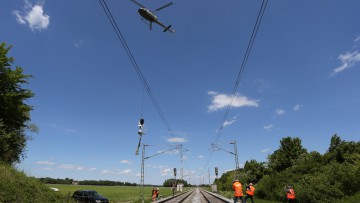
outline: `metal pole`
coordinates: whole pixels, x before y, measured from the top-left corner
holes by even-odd
[[[183,180],[183,173],[182,162],[183,158],[182,151],[180,151],[181,157],[181,172],[180,170],[181,176],[181,180]]]
[[[182,165],[183,161],[183,152],[182,145],[178,145],[178,147],[180,154],[181,162],[180,173],[180,177],[182,181],[183,179],[183,169]]]
[[[234,150],[235,156],[236,170],[240,169],[239,168],[239,164],[238,155],[236,141],[234,141]]]
[[[144,169],[145,153],[145,146],[147,145],[143,144],[142,151],[142,157],[141,172],[141,195],[142,203],[144,203]]]
[[[160,152],[151,156],[145,157],[145,147],[147,146],[151,146],[149,145],[145,145],[147,144],[143,143],[142,153],[142,157],[141,172],[141,199],[142,203],[144,203],[144,165],[145,159],[147,159],[164,153],[168,151],[170,151],[175,149],[178,147],[171,148],[171,149]]]
[[[209,186],[210,184],[210,168],[208,168],[208,174]]]
[[[239,163],[238,158],[237,148],[236,141],[232,141],[234,142],[229,143],[234,145],[234,149],[235,161],[236,167],[234,175],[234,180],[237,179],[236,175],[238,171],[239,167]]]

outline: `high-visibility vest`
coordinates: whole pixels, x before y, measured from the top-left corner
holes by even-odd
[[[241,183],[237,181],[238,182],[233,183],[234,195],[235,196],[240,197],[238,196],[243,196],[242,187]]]
[[[287,191],[287,198],[290,199],[295,199],[295,194],[294,189],[290,188],[292,189],[289,189],[288,193]]]
[[[249,189],[246,190],[246,193],[249,195],[254,196],[255,188],[253,186],[249,186]]]

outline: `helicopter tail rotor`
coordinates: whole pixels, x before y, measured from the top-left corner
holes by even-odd
[[[170,30],[171,26],[170,24],[169,26],[165,28],[163,32],[165,32],[169,30]]]
[[[175,30],[171,30],[170,27],[171,29],[171,25],[169,25],[169,26],[165,28],[163,32],[167,32],[167,31],[171,32],[171,34],[175,36]]]

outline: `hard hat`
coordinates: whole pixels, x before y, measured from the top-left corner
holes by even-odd
[[[253,184],[252,183],[248,184],[252,186]]]

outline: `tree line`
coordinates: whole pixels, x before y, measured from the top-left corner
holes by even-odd
[[[163,187],[172,187],[174,185],[183,184],[184,187],[188,187],[192,186],[185,180],[177,179],[171,178],[173,179],[166,179],[163,184]]]
[[[279,149],[268,155],[268,162],[258,162],[255,160],[246,161],[243,169],[236,171],[232,171],[225,173],[217,180],[215,180],[219,190],[231,190],[232,182],[236,177],[245,185],[251,182],[256,184],[256,197],[271,200],[282,201],[285,199],[284,186],[291,185],[295,189],[297,202],[301,203],[322,202],[333,202],[339,199],[360,193],[360,142],[348,141],[344,141],[336,134],[331,137],[329,148],[324,154],[314,151],[308,152],[301,144],[301,139],[297,137],[293,138],[289,137],[283,138],[280,142]]]
[[[111,186],[137,186],[137,184],[136,183],[124,182],[119,181],[101,180],[92,180],[74,181],[74,180],[69,178],[61,179],[58,178],[56,179],[48,177],[44,178],[38,178],[42,183],[47,184],[69,184],[88,185],[92,185]]]

